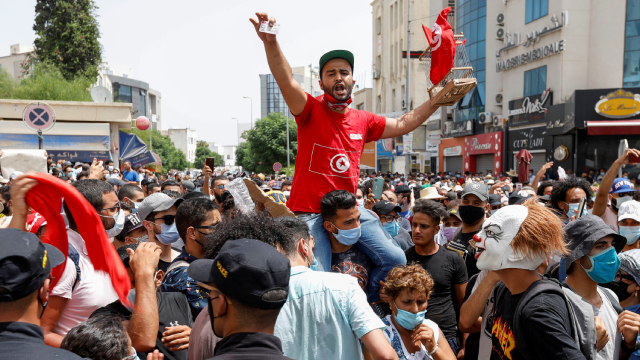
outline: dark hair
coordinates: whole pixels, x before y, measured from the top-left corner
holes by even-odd
[[[590,199],[593,195],[590,184],[585,180],[581,178],[571,177],[567,177],[565,180],[556,182],[553,188],[551,195],[551,202],[552,208],[560,210],[558,202],[566,200],[566,193],[571,189],[576,188],[580,188],[585,192],[587,199]]]
[[[77,180],[81,180],[89,178],[89,172],[85,171],[81,171],[77,176]]]
[[[120,360],[130,355],[131,350],[126,329],[121,322],[122,318],[109,316],[95,316],[79,324],[71,329],[66,335],[62,341],[60,348],[70,351],[81,357],[97,360]]]
[[[203,258],[214,259],[218,254],[223,245],[229,240],[246,239],[253,239],[258,240],[275,247],[279,244],[284,249],[288,248],[287,244],[292,237],[291,232],[288,228],[265,212],[251,215],[247,215],[241,212],[238,212],[233,218],[225,218],[221,227],[216,231],[207,235]]]
[[[74,182],[72,185],[90,204],[96,211],[104,207],[103,196],[104,194],[108,194],[114,192],[113,185],[106,182],[94,179],[87,179]],[[69,226],[75,227],[76,225],[72,214],[65,201],[63,203],[63,208],[69,222]]]
[[[191,194],[202,194],[206,196],[206,198],[192,198],[183,202],[178,208],[175,217],[175,222],[180,238],[186,241],[186,232],[189,227],[194,226],[199,226],[208,219],[210,210],[219,209],[215,202],[211,201],[208,196],[202,193],[194,193]]]
[[[126,163],[131,164],[131,161],[127,160],[126,160],[122,163],[124,164],[128,164]]]
[[[544,189],[549,186],[551,186],[553,187],[555,182],[553,181],[541,181],[543,182],[539,182],[538,187],[536,191],[536,194],[539,196],[544,196]]]
[[[134,207],[130,203],[123,201],[119,201],[119,204],[122,210],[132,211]]]
[[[11,200],[11,195],[10,191],[11,187],[10,185],[5,185],[0,187],[0,195],[6,203],[7,202]]]
[[[138,171],[141,167],[140,165],[136,165],[131,168],[135,171]]]
[[[288,228],[291,232],[291,238],[287,244],[282,246],[282,250],[287,257],[294,257],[297,251],[297,246],[300,239],[304,239],[308,243],[310,240],[310,234],[308,225],[303,221],[296,218],[288,217],[282,217],[277,219],[281,224]]]
[[[168,175],[166,174],[161,174],[160,176],[161,180],[163,178],[168,179]]]
[[[125,268],[130,268],[129,259],[130,261],[129,255],[127,251],[127,249],[131,249],[135,252],[139,244],[137,242],[136,244],[132,244],[124,245],[120,247],[116,250],[121,259],[123,263]]]
[[[161,193],[165,194],[172,198],[173,199],[180,198],[181,196],[181,194],[179,192],[171,190],[162,190]]]
[[[82,167],[82,171],[85,172],[89,172],[90,168],[90,165],[87,164],[83,164]]]
[[[449,205],[447,206],[447,210],[451,210],[450,209],[459,207],[460,203],[461,203],[461,199],[455,199],[450,201],[449,200]]]
[[[229,181],[229,178],[227,176],[221,175],[219,176],[217,176],[213,178],[213,180],[212,184],[215,184],[215,181],[219,181],[217,180],[224,181]]]
[[[166,180],[161,186],[161,191],[164,191],[167,186],[181,186],[179,185],[181,184],[174,180]]]
[[[194,199],[203,198],[210,200],[210,196],[200,191],[194,191],[182,195],[182,198],[185,200],[190,200]]]
[[[434,225],[438,225],[442,219],[447,216],[447,212],[443,204],[431,200],[425,199],[418,199],[415,203],[413,210],[413,214],[421,213],[426,215],[432,218]]]
[[[125,197],[129,198],[130,199],[134,197],[136,193],[143,192],[141,188],[136,185],[132,184],[126,184],[122,186],[118,192],[118,200],[123,201]]]
[[[357,206],[355,195],[345,190],[334,190],[324,195],[321,201],[321,213],[323,220],[328,221],[332,221],[336,218],[337,210],[344,209],[351,209]]]
[[[160,187],[162,186],[157,183],[153,182],[149,184],[148,183],[147,189],[147,193],[152,193],[152,191],[156,188],[162,188]]]
[[[287,180],[283,181],[282,185],[285,186],[290,186],[292,185],[292,181],[290,180]]]

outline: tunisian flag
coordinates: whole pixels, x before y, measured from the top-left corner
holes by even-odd
[[[433,31],[424,25],[422,25],[423,29],[431,48],[431,61],[430,78],[432,83],[436,84],[442,80],[454,65],[455,47],[454,33],[450,25],[446,20],[451,8],[447,7],[440,13],[434,26]]]
[[[114,247],[110,242],[100,219],[96,211],[82,195],[73,187],[60,179],[44,173],[39,173],[28,177],[38,181],[38,185],[34,186],[26,195],[26,203],[47,220],[47,228],[41,241],[53,245],[67,257],[69,246],[65,223],[60,213],[63,198],[72,213],[80,234],[85,242],[88,255],[95,269],[108,273],[111,279],[112,284],[121,301],[125,304],[129,304],[127,297],[130,287],[130,281],[126,270]],[[65,268],[66,262],[52,270],[53,279],[51,289],[55,286]]]

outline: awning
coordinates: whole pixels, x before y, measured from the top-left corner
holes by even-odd
[[[588,135],[640,135],[640,120],[610,120],[605,121],[586,121],[587,127]]]
[[[119,131],[120,145],[120,160],[135,158],[134,157],[142,155],[147,151],[147,146],[136,134]]]

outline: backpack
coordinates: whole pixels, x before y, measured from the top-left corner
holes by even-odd
[[[76,278],[72,287],[72,293],[78,283],[81,279],[81,271],[79,265],[79,253],[71,243],[69,243],[69,247],[68,256],[71,259],[75,266],[76,270]]]
[[[567,297],[559,281],[545,276],[542,280],[534,282],[524,293],[517,305],[513,320],[513,333],[519,351],[525,359],[532,359],[532,352],[527,347],[527,339],[524,333],[524,326],[521,319],[523,315],[524,310],[532,299],[543,293],[557,295],[564,299],[567,307],[571,325],[570,334],[587,360],[594,360],[596,355],[595,346],[595,324],[593,328],[593,339],[587,334],[581,333],[573,304]],[[508,290],[504,284],[503,284],[496,289],[496,300],[501,299]]]

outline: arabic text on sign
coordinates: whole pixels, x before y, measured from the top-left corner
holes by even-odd
[[[563,11],[561,14],[561,22],[559,22],[556,15],[552,15],[550,19],[554,26],[550,29],[547,25],[543,29],[526,34],[527,39],[524,43],[520,44],[520,32],[514,32],[512,36],[508,30],[506,33],[504,43],[504,47],[500,49],[496,52],[496,57],[501,57],[502,53],[506,52],[510,49],[520,45],[527,47],[535,44],[540,41],[540,38],[551,33],[561,29],[568,25],[568,11]]]

